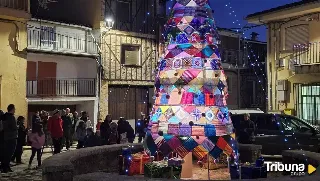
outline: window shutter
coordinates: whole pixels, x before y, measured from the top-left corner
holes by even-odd
[[[309,25],[305,24],[300,24],[302,25],[297,25],[286,28],[285,35],[285,50],[292,50],[294,45],[301,44],[305,44],[309,43]]]

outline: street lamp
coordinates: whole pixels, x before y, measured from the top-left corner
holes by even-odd
[[[104,23],[105,23],[105,26],[107,30],[111,30],[113,27],[114,26],[114,22],[111,18],[107,18]]]

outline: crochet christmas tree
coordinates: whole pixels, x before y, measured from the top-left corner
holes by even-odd
[[[175,152],[183,159],[190,151],[200,160],[206,157],[208,154],[215,158],[219,157],[222,152],[230,156],[236,155],[233,128],[226,102],[228,88],[225,74],[222,68],[218,47],[219,42],[219,38],[216,26],[213,18],[213,14],[212,10],[208,4],[208,0],[178,0],[173,9],[172,14],[165,26],[163,35],[165,42],[165,52],[161,59],[159,60],[155,83],[155,104],[151,113],[150,130],[145,140],[146,147],[153,156],[159,150],[165,155]]]

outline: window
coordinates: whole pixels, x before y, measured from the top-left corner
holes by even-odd
[[[121,46],[121,64],[123,64],[127,66],[141,66],[141,47],[139,45],[135,45],[123,44]]]
[[[293,117],[290,117],[282,116],[280,119],[285,131],[291,131],[295,132],[304,133],[308,132],[310,133],[312,132],[311,127],[304,123],[300,120]]]
[[[122,0],[118,0],[116,4],[117,18],[118,21],[124,23],[129,23],[130,21],[130,2],[127,2]]]
[[[274,116],[270,115],[262,114],[258,115],[253,115],[250,117],[252,121],[256,123],[256,129],[261,130],[280,130],[279,125],[278,125],[276,120]]]
[[[47,46],[51,46],[55,44],[56,42],[56,32],[54,27],[45,26],[41,26],[41,30],[40,34],[41,38],[41,44]]]
[[[248,80],[247,83],[247,91],[246,91],[251,105],[255,104],[256,102],[256,81],[252,80]]]
[[[298,25],[287,27],[285,30],[285,50],[292,50],[293,46],[296,45],[301,44],[305,44],[309,42],[309,25],[307,24],[298,24]]]

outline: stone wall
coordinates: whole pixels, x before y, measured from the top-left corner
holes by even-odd
[[[240,158],[241,163],[249,162],[250,163],[255,163],[256,159],[260,157],[261,153],[262,146],[261,145],[243,144],[239,144],[239,151],[240,155],[239,160]]]
[[[106,173],[118,172],[118,155],[120,155],[123,147],[128,145],[112,145],[108,146],[104,146],[88,148],[76,150],[55,155],[45,160],[44,161],[42,167],[43,181],[72,181],[74,176],[84,174],[98,172],[108,172]],[[132,144],[133,148],[133,152],[138,152],[143,150],[142,144]]]

